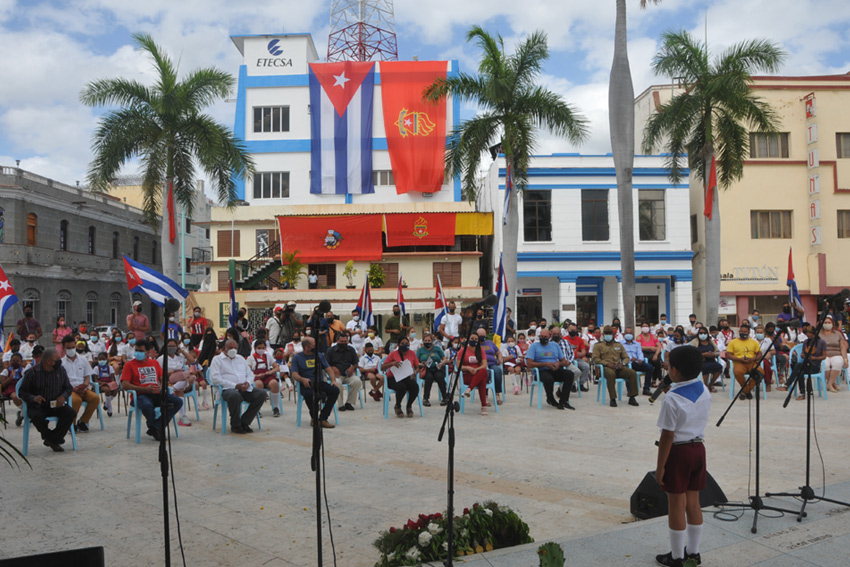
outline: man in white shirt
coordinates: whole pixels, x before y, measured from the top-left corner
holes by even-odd
[[[457,307],[455,301],[450,301],[448,305],[448,312],[443,318],[440,325],[439,330],[443,338],[444,345],[450,344],[452,340],[459,335],[459,329],[462,322],[462,316],[456,313]]]
[[[352,319],[346,325],[346,329],[349,331],[351,339],[351,345],[356,351],[358,355],[363,354],[363,347],[366,341],[367,329],[365,322],[361,321],[359,312],[356,309],[352,311]]]
[[[75,350],[73,337],[69,335],[63,339],[63,347],[66,355],[61,359],[61,364],[67,375],[72,388],[71,401],[75,416],[77,415],[83,402],[87,403],[84,413],[76,423],[76,431],[85,432],[89,431],[88,424],[93,414],[97,409],[100,399],[98,395],[90,389],[90,377],[94,374],[94,370],[88,361]]]
[[[92,358],[96,360],[98,355],[102,352],[106,352],[105,341],[100,338],[96,332],[93,332],[87,344],[88,348],[91,354]]]
[[[34,333],[30,333],[26,338],[26,341],[21,343],[20,349],[19,351],[22,356],[24,361],[28,363],[28,362],[32,360],[32,351],[35,346],[38,346],[38,343],[36,339],[36,335]]]
[[[384,395],[381,392],[383,385],[383,378],[378,367],[381,357],[375,353],[374,345],[370,342],[366,342],[364,346],[364,353],[360,358],[358,364],[362,381],[369,379],[372,389],[368,394],[376,401],[380,401]]]
[[[253,431],[250,426],[267,398],[266,390],[254,390],[254,376],[245,359],[237,354],[237,342],[229,338],[225,343],[223,352],[212,359],[209,375],[211,383],[222,387],[222,397],[227,404],[230,417],[231,431],[240,434],[249,433]],[[246,402],[250,405],[243,414],[241,411],[242,402]]]
[[[661,314],[659,323],[653,328],[653,332],[657,333],[658,329],[662,329],[666,332],[669,325],[666,314]]]

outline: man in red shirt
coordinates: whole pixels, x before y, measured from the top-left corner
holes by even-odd
[[[575,357],[574,363],[579,369],[581,373],[580,384],[581,391],[589,391],[588,382],[590,378],[591,368],[586,359],[588,351],[588,347],[584,340],[580,335],[576,324],[570,323],[567,328],[568,336],[564,338],[569,342],[573,349],[573,353]]]
[[[159,441],[162,435],[161,422],[155,418],[155,408],[160,405],[161,387],[160,380],[162,369],[158,362],[147,357],[148,345],[146,341],[137,341],[135,345],[134,357],[125,364],[121,377],[122,386],[124,390],[135,392],[135,403],[147,420],[147,434]],[[175,416],[182,406],[184,400],[172,394],[167,394],[167,405],[166,422],[170,421]]]
[[[191,335],[191,345],[196,348],[201,343],[205,331],[208,325],[207,319],[202,316],[201,308],[196,306],[193,311],[193,318],[188,321],[187,328]]]

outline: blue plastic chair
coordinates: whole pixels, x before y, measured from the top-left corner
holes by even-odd
[[[823,397],[825,401],[828,399],[828,391],[826,385],[826,377],[823,360],[821,361],[820,372],[811,375],[814,387],[817,391],[819,396]],[[789,354],[789,361],[796,354],[799,362],[803,360],[803,344],[801,343],[795,346],[794,346]]]
[[[102,407],[100,404],[100,395],[101,393],[99,383],[91,379],[90,383],[93,387],[93,390],[98,396],[99,401],[97,407],[97,416],[100,422],[100,426],[102,431],[104,430],[104,423],[102,413]],[[84,411],[87,407],[88,403],[87,401],[83,401],[81,405],[81,411]]]
[[[361,410],[364,405],[364,398],[363,383],[361,378],[359,369],[355,369],[355,375],[361,382],[361,387],[358,392],[359,403]],[[350,388],[349,384],[342,383],[343,388],[345,389],[346,395],[346,403],[350,402],[349,398]]]
[[[31,423],[28,416],[28,404],[21,399],[22,403],[21,409],[23,418],[23,429],[22,454],[27,457],[28,451],[28,446],[30,427]],[[72,425],[69,430],[71,437],[73,450],[77,451],[77,446],[75,433],[73,425]],[[58,423],[58,417],[46,417],[47,421],[50,422]],[[19,390],[22,380],[19,380],[16,386],[16,394],[20,400]],[[66,399],[66,406],[70,404],[70,399]]]
[[[495,387],[494,372],[488,369],[488,382],[486,386],[486,390],[490,391],[492,395],[492,404],[489,404],[494,408],[494,412],[498,413],[498,404],[496,400],[496,392]],[[460,408],[462,415],[465,411],[465,405],[466,397],[463,395],[469,387],[462,383],[460,399]],[[477,388],[472,390],[470,398],[470,402],[474,402]]]
[[[129,391],[127,404],[130,409],[128,414],[126,439],[130,439],[131,425],[135,414],[136,419],[135,436],[137,445],[140,441],[142,419],[143,421],[144,417],[140,409],[135,406],[135,401],[136,391]],[[179,430],[175,416],[172,420],[175,433],[177,438],[179,438]],[[155,416],[157,420],[161,415],[159,404],[155,408]]]
[[[734,362],[730,360],[727,361],[730,366],[730,380],[731,384],[730,391],[730,400],[734,399],[737,382],[734,372]],[[767,400],[767,394],[766,389],[763,384],[759,389],[760,389],[763,395],[763,399]],[[749,375],[748,373],[744,375],[747,379]]]
[[[228,407],[226,402],[223,398],[222,393],[223,387],[218,384],[210,384],[210,387],[217,391],[218,395],[215,399],[215,404],[213,410],[213,423],[212,430],[216,431],[216,425],[219,409],[221,409],[221,431],[223,435],[227,434]],[[259,413],[256,418],[258,429],[262,431],[261,421]],[[240,406],[243,413],[249,404],[243,401]]]
[[[188,403],[188,399],[192,398],[194,407],[196,414],[196,418],[199,422],[200,420],[199,408],[198,403],[197,388],[195,382],[192,383],[192,389],[184,391],[183,396],[184,403]]]
[[[529,404],[531,407],[533,403],[535,388],[537,391],[538,405],[538,409],[542,409],[543,390],[544,390],[542,382],[539,376],[539,368],[535,368],[531,370],[533,379],[529,386],[530,400]],[[563,382],[555,382],[553,386],[553,391],[559,383],[563,388]]]
[[[389,377],[387,372],[384,389],[383,404],[383,414],[385,419],[388,419],[389,415],[389,405],[390,395],[395,396],[396,394],[395,390],[389,387],[388,383]],[[420,393],[416,396],[420,411],[420,417],[424,417],[424,412],[422,403],[421,388],[420,384]],[[381,361],[379,368],[382,368],[387,357],[384,357]],[[417,377],[417,385],[419,383]]]
[[[303,401],[304,399],[301,393],[300,386],[300,382],[296,380],[295,383],[297,394],[297,399],[296,426],[299,427],[301,426],[301,421]],[[337,404],[335,404],[333,410],[334,412],[335,424],[339,425]]]
[[[604,368],[602,364],[595,364],[599,372],[599,376],[597,384],[597,399],[603,406],[606,402],[607,390],[607,380],[604,374]],[[622,401],[624,387],[626,383],[626,380],[622,378],[615,378],[615,386],[619,402]]]

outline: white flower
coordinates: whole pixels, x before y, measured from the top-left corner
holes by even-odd
[[[445,541],[442,546],[443,550],[448,551],[448,541]]]
[[[462,537],[467,537],[468,535],[468,531],[467,529],[463,529],[461,532]]]
[[[420,546],[427,546],[431,541],[432,537],[431,533],[427,532],[428,531],[424,531],[419,534],[418,540]]]
[[[442,530],[442,528],[438,525],[434,523],[429,523],[428,528],[427,526],[428,531],[432,534],[439,534]]]
[[[493,511],[490,509],[484,508],[484,511],[487,515],[492,517],[493,515]]]
[[[406,556],[411,559],[416,560],[418,560],[421,554],[419,550],[415,547],[412,547],[411,549],[407,551]]]

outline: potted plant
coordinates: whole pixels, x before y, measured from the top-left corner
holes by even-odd
[[[298,250],[290,252],[286,251],[282,251],[280,274],[281,285],[287,284],[289,289],[295,289],[300,277],[307,274],[307,271],[304,264],[297,258]]]
[[[402,286],[403,288],[407,288],[408,286],[407,282],[405,281],[407,280],[402,280]]]
[[[369,282],[371,287],[375,288],[379,288],[383,286],[386,280],[384,271],[382,267],[378,264],[371,264],[369,269],[368,276]]]
[[[350,284],[345,287],[348,289],[353,289],[356,287],[354,283],[354,278],[358,271],[354,268],[354,264],[353,260],[349,260],[346,264],[344,269],[343,274],[347,279]]]

